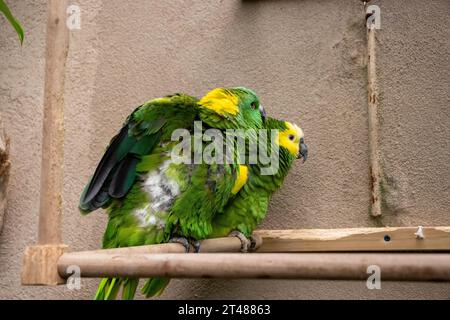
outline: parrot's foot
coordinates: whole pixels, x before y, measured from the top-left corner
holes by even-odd
[[[194,249],[194,253],[199,253],[200,249],[200,241],[196,240],[192,240],[190,243]]]
[[[255,251],[257,248],[257,239],[256,239],[252,236],[251,235],[249,239],[251,243],[249,248],[248,251],[251,252]]]
[[[200,250],[200,241],[196,240],[188,239],[184,237],[173,237],[168,241],[171,243],[178,243],[183,245],[185,249],[185,252],[188,253],[191,251],[191,246],[194,250],[193,253],[198,253]]]
[[[172,237],[169,241],[169,243],[177,243],[181,244],[185,248],[185,252],[188,253],[190,252],[190,246],[191,246],[189,242],[186,238],[182,237]]]
[[[241,242],[241,252],[246,253],[255,249],[256,245],[256,243],[252,237],[250,239],[245,236],[244,234],[239,231],[235,230],[236,231],[232,231],[228,236],[231,237],[233,236],[238,238]]]

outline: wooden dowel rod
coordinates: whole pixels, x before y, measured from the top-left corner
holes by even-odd
[[[61,197],[63,181],[63,162],[64,128],[63,124],[64,116],[64,92],[66,61],[69,45],[69,31],[66,25],[67,16],[66,12],[68,0],[49,0],[48,5],[48,14],[46,42],[46,59],[44,101],[43,136],[42,147],[41,185],[38,244],[61,244],[61,224],[62,202]]]
[[[101,253],[114,254],[139,254],[162,253],[185,253],[185,249],[184,246],[178,243],[164,243],[166,244],[149,245],[109,249],[105,249],[90,251],[73,252],[69,255],[82,255],[94,253],[95,254]],[[226,237],[222,238],[207,239],[200,241],[200,253],[230,252],[240,252],[241,248],[241,241],[236,237]],[[261,243],[260,237],[256,236],[259,240],[257,243],[257,248]]]
[[[376,66],[376,28],[367,28],[367,64],[368,82],[367,86],[368,96],[368,119],[369,141],[370,170],[371,178],[371,190],[372,194],[371,201],[371,212],[372,216],[376,217],[381,215],[381,194],[380,190],[381,176],[381,170],[379,160],[379,134],[378,113],[379,97],[377,81]]]
[[[429,281],[450,281],[450,254],[400,254],[326,253],[301,253],[291,254],[281,253],[249,254],[227,253],[183,254],[139,254],[135,255],[100,253],[87,253],[82,255],[64,254],[58,262],[58,273],[65,278],[71,275],[66,272],[69,266],[75,265],[80,267],[82,277],[152,277],[159,276],[175,278],[253,278],[276,279],[330,279],[343,280],[358,279],[363,280],[368,278],[368,267],[374,265],[380,267],[382,280]]]

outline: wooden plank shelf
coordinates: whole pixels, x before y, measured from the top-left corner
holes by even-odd
[[[370,252],[393,251],[450,251],[450,227],[422,227],[423,238],[418,237],[416,233],[420,227],[388,227],[386,228],[360,228],[338,229],[317,229],[283,230],[263,230],[255,231],[255,234],[263,238],[263,243],[258,250],[258,252],[346,252],[365,251]]]

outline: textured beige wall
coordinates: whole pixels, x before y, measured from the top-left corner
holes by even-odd
[[[76,209],[79,194],[111,137],[131,110],[147,99],[178,91],[200,95],[212,87],[244,85],[256,89],[270,115],[295,121],[304,127],[311,157],[303,166],[299,162],[274,200],[263,228],[328,228],[365,226],[450,225],[450,32],[448,27],[449,1],[378,1],[382,11],[382,30],[379,37],[379,72],[382,93],[381,128],[383,163],[388,179],[384,217],[377,221],[369,217],[369,185],[367,123],[364,57],[365,31],[362,20],[362,6],[359,1],[318,0],[278,1],[143,1],[79,0],[82,11],[82,30],[72,31],[67,75],[65,169],[63,238],[75,250],[99,248],[106,217],[99,212],[83,218]],[[36,241],[38,213],[45,32],[45,1],[10,1],[12,8],[26,29],[25,45],[21,48],[11,28],[0,17],[0,107],[8,133],[11,137],[12,171],[8,208],[4,228],[0,238],[0,298],[90,298],[95,290],[96,280],[83,280],[81,291],[71,291],[64,287],[20,287],[20,266],[24,248]],[[382,282],[382,290],[367,290],[363,281],[269,281],[175,280],[162,298],[329,298],[334,299],[415,298],[450,298],[450,284]]]

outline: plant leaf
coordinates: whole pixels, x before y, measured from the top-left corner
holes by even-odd
[[[22,27],[20,23],[15,18],[4,1],[5,0],[0,0],[0,10],[5,16],[14,28],[16,31],[19,38],[21,44],[23,43],[24,37],[24,32]]]

